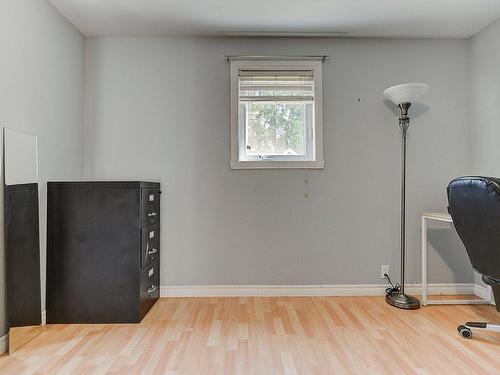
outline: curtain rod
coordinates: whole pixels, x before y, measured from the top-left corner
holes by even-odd
[[[236,60],[296,60],[300,61],[301,60],[319,60],[323,62],[331,56],[327,55],[277,55],[267,56],[261,55],[263,56],[245,55],[226,55],[224,56],[227,61]]]

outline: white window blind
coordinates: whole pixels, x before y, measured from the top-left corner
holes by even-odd
[[[314,99],[314,71],[269,71],[241,70],[239,73],[239,101],[307,101],[312,102]]]

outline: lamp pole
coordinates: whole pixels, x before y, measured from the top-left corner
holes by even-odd
[[[400,284],[401,288],[399,292],[388,293],[386,296],[386,302],[393,306],[404,309],[417,309],[421,306],[419,300],[414,297],[405,294],[405,266],[406,244],[406,162],[406,153],[407,133],[410,121],[408,114],[408,110],[411,106],[411,102],[403,102],[398,105],[401,113],[399,120],[399,124],[401,132],[402,142],[401,179],[401,231],[400,235],[401,243],[401,279]]]
[[[399,121],[402,139],[402,151],[401,174],[401,217],[400,221],[401,225],[401,231],[400,235],[401,245],[401,279],[400,283],[401,287],[401,293],[405,294],[405,264],[406,242],[406,219],[405,221],[406,213],[406,152],[407,132],[409,124],[408,110],[412,103],[407,102],[399,104],[401,115]]]

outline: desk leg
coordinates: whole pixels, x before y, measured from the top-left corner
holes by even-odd
[[[427,307],[428,295],[428,287],[427,280],[428,272],[427,268],[428,264],[427,257],[427,221],[425,217],[421,217],[421,236],[422,258],[422,305]]]

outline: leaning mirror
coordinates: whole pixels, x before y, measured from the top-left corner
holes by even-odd
[[[39,232],[38,174],[37,136],[7,128],[3,129],[4,213],[4,236],[5,254],[7,319],[9,330],[9,354],[17,350],[29,341],[41,333],[40,251]]]

